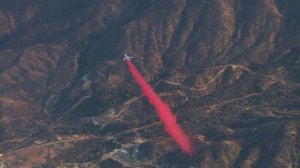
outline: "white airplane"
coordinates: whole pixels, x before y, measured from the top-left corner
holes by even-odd
[[[124,56],[123,61],[132,60],[134,58],[129,56],[128,56],[125,52]]]

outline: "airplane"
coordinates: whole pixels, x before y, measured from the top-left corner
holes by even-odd
[[[134,58],[129,56],[125,53],[124,56],[123,61],[133,60],[132,59]]]

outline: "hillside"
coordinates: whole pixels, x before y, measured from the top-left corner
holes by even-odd
[[[186,167],[213,168],[226,167],[299,168],[300,150],[300,23],[299,18],[300,2],[294,1],[265,0],[242,1],[236,0],[167,0],[163,1],[147,0],[105,0],[101,1],[63,0],[40,1],[28,0],[1,0],[0,6],[0,167],[132,167]],[[122,59],[124,51],[134,57],[134,63],[149,82],[177,115],[177,120],[183,128],[192,138],[198,152],[194,157],[184,156],[174,142],[164,131],[153,108],[144,97]]]

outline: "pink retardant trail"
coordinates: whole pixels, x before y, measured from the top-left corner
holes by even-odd
[[[150,85],[146,82],[140,73],[133,64],[130,60],[127,60],[127,64],[130,71],[141,88],[145,97],[147,97],[149,101],[155,108],[160,119],[163,124],[166,131],[171,137],[175,139],[176,142],[180,147],[183,152],[188,154],[190,155],[194,154],[194,152],[191,141],[190,140],[181,127],[177,124],[176,119],[176,115],[175,117],[172,113],[170,109],[153,90]]]

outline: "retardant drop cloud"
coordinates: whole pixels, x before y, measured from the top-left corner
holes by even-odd
[[[179,146],[183,152],[190,155],[194,154],[194,150],[191,142],[189,138],[183,130],[178,124],[176,121],[176,117],[171,111],[167,104],[165,104],[157,94],[153,91],[152,87],[148,84],[134,65],[130,60],[126,60],[127,64],[130,71],[134,77],[136,81],[142,90],[142,91],[144,95],[155,108],[160,119],[160,120],[163,124],[166,131],[175,141]]]

